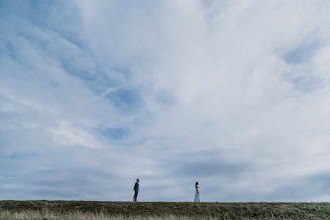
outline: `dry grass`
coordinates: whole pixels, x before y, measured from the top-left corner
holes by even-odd
[[[0,201],[0,219],[11,220],[25,220],[29,219],[40,220],[64,220],[68,219],[73,220],[106,220],[163,220],[167,219],[174,220],[190,220],[188,219],[201,220],[211,219],[226,220],[233,219],[246,220],[285,219],[298,220],[309,219],[318,220],[330,219],[330,203],[199,203],[177,202],[141,202],[137,203],[129,202],[113,202],[91,201],[20,201],[10,200],[8,201]]]
[[[119,216],[108,216],[107,214],[101,213],[98,214],[77,212],[64,214],[58,214],[48,211],[41,212],[33,211],[16,212],[2,211],[0,214],[0,220],[57,220],[192,220],[190,219],[197,220],[217,220],[214,218],[210,218],[202,217],[195,218],[184,216],[178,217],[180,216],[172,216],[174,215],[160,217],[154,216],[133,216],[129,217]]]

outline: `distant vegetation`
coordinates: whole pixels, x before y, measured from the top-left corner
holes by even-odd
[[[213,219],[274,219],[330,219],[330,203],[200,203],[178,202],[109,202],[87,201],[13,201],[0,201],[0,219],[21,220],[29,219],[42,220],[54,220],[65,219],[76,220],[80,219],[85,220],[104,220],[108,219],[117,220],[122,220],[126,219],[135,220],[162,220],[166,219],[177,220],[200,219],[200,220]]]

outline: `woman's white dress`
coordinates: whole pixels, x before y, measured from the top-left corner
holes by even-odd
[[[198,188],[200,187],[196,186],[195,185],[196,188],[194,202],[200,202],[200,196],[198,192]]]

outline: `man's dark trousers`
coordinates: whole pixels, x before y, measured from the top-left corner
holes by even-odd
[[[135,191],[134,198],[133,202],[134,200],[136,202],[137,201],[138,191]]]

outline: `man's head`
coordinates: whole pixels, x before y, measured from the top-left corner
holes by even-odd
[[[139,182],[139,179],[138,179],[135,181]]]

